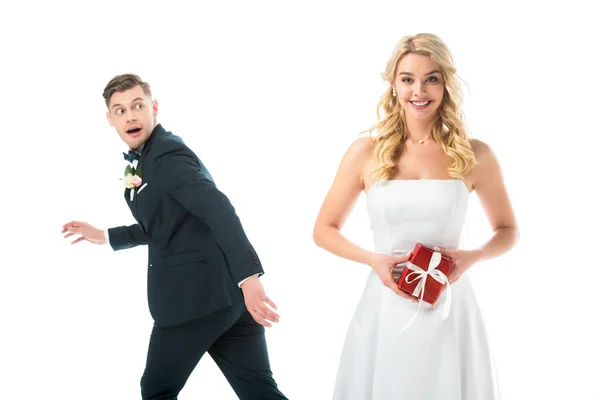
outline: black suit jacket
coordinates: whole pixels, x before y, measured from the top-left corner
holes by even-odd
[[[226,196],[217,189],[210,174],[195,153],[188,148],[181,139],[158,124],[143,148],[138,164],[142,174],[142,184],[137,188],[125,190],[125,199],[138,224],[108,229],[110,246],[115,250],[127,249],[139,245],[148,245],[148,300],[150,312],[157,325],[172,326],[207,314],[243,300],[237,283],[255,274],[263,274],[261,263],[246,235],[232,205]],[[131,201],[131,190],[136,191]]]

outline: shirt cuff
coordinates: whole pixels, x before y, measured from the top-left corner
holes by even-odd
[[[104,235],[106,242],[106,244],[110,244],[108,230],[109,229],[105,230],[104,231]]]
[[[254,277],[258,276],[261,274],[257,274],[253,275],[243,280],[238,283],[238,287],[241,287],[242,284],[249,279],[253,278]]]

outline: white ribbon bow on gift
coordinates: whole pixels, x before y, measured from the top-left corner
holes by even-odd
[[[442,256],[440,252],[433,252],[427,270],[425,270],[409,261],[407,262],[405,267],[413,271],[406,275],[405,280],[406,283],[410,284],[418,280],[419,281],[412,294],[414,296],[419,298],[419,305],[417,311],[400,331],[400,333],[404,332],[415,320],[420,310],[422,304],[425,291],[425,286],[428,276],[430,276],[434,279],[442,284],[447,284],[447,294],[445,300],[444,311],[442,321],[448,318],[451,302],[451,291],[449,281],[446,275],[441,271],[436,269],[442,261]]]

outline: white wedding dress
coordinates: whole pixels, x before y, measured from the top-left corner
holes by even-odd
[[[466,273],[451,287],[451,305],[448,319],[442,320],[447,290],[434,308],[424,302],[415,320],[406,330],[401,331],[417,310],[419,305],[397,295],[382,284],[377,274],[371,270],[362,296],[348,330],[343,349],[334,392],[334,400],[495,400],[499,398],[492,359],[481,314]],[[460,179],[442,180],[386,180],[373,186],[367,194],[367,207],[374,237],[375,253],[410,252],[418,241],[427,246],[454,249],[458,249],[468,202],[469,190]]]

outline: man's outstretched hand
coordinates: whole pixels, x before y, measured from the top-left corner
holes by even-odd
[[[104,231],[96,228],[93,226],[85,222],[76,221],[72,221],[64,225],[63,224],[62,234],[68,233],[63,237],[68,238],[74,235],[82,235],[76,239],[70,244],[75,244],[81,241],[85,240],[98,245],[106,244],[106,240],[104,235]]]

